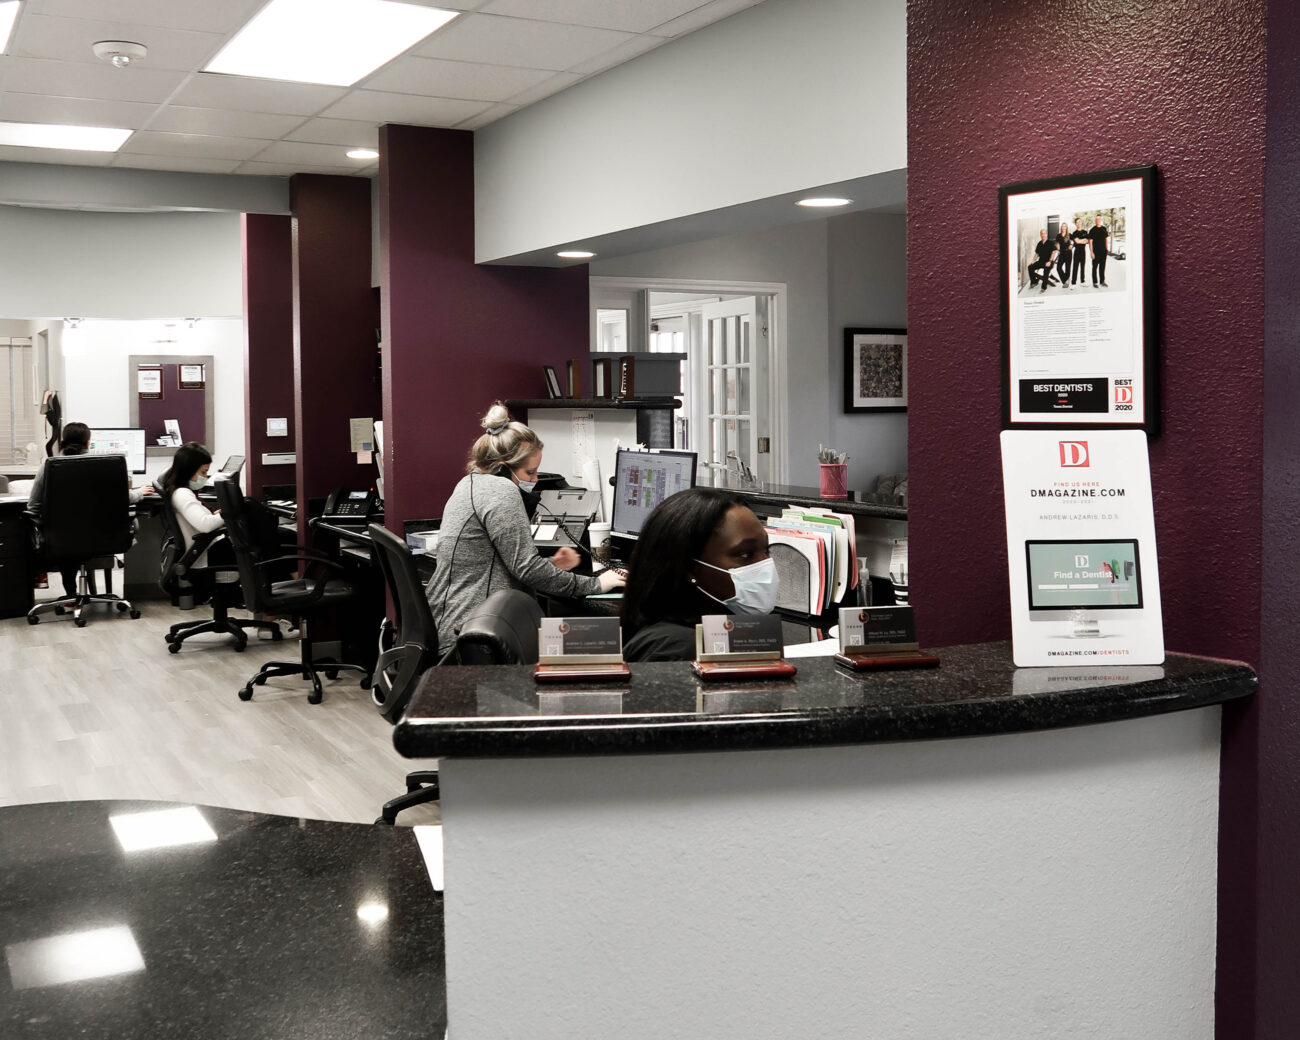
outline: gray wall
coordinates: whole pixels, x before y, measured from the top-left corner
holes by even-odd
[[[901,215],[850,214],[842,217],[689,244],[591,264],[592,276],[779,282],[787,286],[787,387],[789,406],[789,437],[784,449],[788,483],[817,484],[816,448],[820,442],[850,453],[849,483],[855,489],[870,489],[877,474],[906,469],[906,413],[844,415],[842,404],[842,330],[845,325],[906,325],[905,217]]]

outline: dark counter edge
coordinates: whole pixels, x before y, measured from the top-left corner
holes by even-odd
[[[602,716],[586,720],[577,716],[503,718],[494,722],[448,718],[403,723],[394,734],[397,752],[409,758],[567,757],[821,747],[947,739],[1060,729],[1134,719],[1210,706],[1254,695],[1259,680],[1246,664],[1225,661],[1223,674],[1148,681],[1129,685],[1015,697],[1002,696],[951,703],[784,711],[780,712],[708,715]]]
[[[867,502],[850,498],[837,499],[797,495],[788,495],[775,491],[725,487],[721,489],[729,491],[773,509],[780,509],[786,506],[802,506],[823,507],[857,516],[906,521],[908,517],[908,507],[900,503],[883,503]]]

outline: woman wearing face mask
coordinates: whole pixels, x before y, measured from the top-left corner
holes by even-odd
[[[198,442],[188,442],[176,450],[172,465],[156,482],[159,495],[170,502],[185,540],[184,551],[198,534],[214,531],[224,527],[224,520],[221,515],[208,509],[197,497],[197,492],[207,484],[211,459],[210,453]],[[208,563],[206,552],[195,561],[196,568],[206,567]],[[234,558],[229,556],[216,562],[229,562]]]
[[[438,542],[436,570],[425,591],[439,632],[440,654],[453,648],[458,631],[470,613],[492,593],[507,588],[534,590],[561,597],[582,597],[622,586],[623,575],[608,569],[596,577],[572,574],[580,559],[575,549],[564,547],[548,558],[539,555],[534,544],[523,494],[534,493],[542,457],[542,442],[528,426],[510,420],[505,406],[498,401],[480,421],[485,432],[471,445],[466,476],[459,481],[444,509]]]
[[[765,528],[741,497],[720,489],[692,488],[665,499],[647,519],[632,557],[623,604],[624,656],[627,661],[691,660],[695,655],[695,626],[705,614],[770,613],[775,607],[779,586]]]

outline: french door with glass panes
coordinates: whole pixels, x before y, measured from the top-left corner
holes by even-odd
[[[760,424],[769,413],[767,365],[767,299],[750,296],[702,306],[704,352],[699,397],[706,434],[696,440],[701,462],[716,470],[741,467],[749,469],[757,480],[770,480],[770,452],[759,453]]]

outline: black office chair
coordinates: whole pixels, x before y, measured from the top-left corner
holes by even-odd
[[[447,662],[465,665],[498,664],[536,664],[539,658],[539,644],[538,633],[542,616],[541,608],[532,596],[520,590],[509,589],[495,592],[470,614],[458,632],[455,647]]]
[[[77,588],[58,599],[38,604],[27,613],[29,624],[39,624],[41,612],[52,611],[61,614],[70,610],[78,628],[86,625],[85,609],[92,603],[108,603],[138,619],[141,613],[127,600],[112,594],[111,584],[102,595],[89,592],[87,569],[107,557],[106,580],[111,580],[112,558],[127,551],[133,539],[129,500],[129,477],[123,455],[79,455],[51,457],[44,462],[44,498],[41,513],[26,512],[37,553],[48,569],[78,569]]]
[[[340,563],[307,546],[293,546],[291,553],[267,556],[255,538],[246,503],[238,487],[231,482],[217,482],[217,494],[228,538],[236,559],[245,605],[254,614],[298,615],[300,619],[301,657],[299,662],[275,661],[265,663],[239,692],[240,700],[252,699],[254,685],[263,685],[269,677],[298,675],[311,681],[308,703],[321,703],[324,694],[318,672],[333,680],[343,671],[362,672],[361,687],[369,686],[368,670],[362,666],[329,659],[313,659],[309,628],[315,617],[354,598],[358,590],[345,578],[327,576],[325,572],[343,570]],[[270,569],[288,561],[305,564],[307,570],[318,570],[318,575],[273,582]]]
[[[390,723],[396,724],[415,690],[421,675],[438,663],[437,628],[411,553],[405,542],[380,525],[371,524],[368,528],[374,552],[392,599],[395,620],[384,619],[380,626],[379,646],[380,654],[372,678],[372,697],[382,716]],[[440,795],[437,770],[410,771],[406,777],[406,793],[385,803],[377,823],[392,825],[400,812],[412,806],[437,801]]]
[[[181,610],[190,610],[209,600],[212,605],[212,618],[174,623],[164,637],[170,653],[178,653],[185,639],[203,633],[227,634],[234,637],[236,652],[242,652],[248,643],[245,628],[270,631],[274,641],[281,641],[282,635],[278,622],[230,617],[228,611],[243,605],[242,593],[238,580],[238,570],[236,564],[195,566],[195,561],[214,544],[225,538],[225,530],[199,533],[184,552],[179,551],[185,540],[170,499],[164,498],[160,512],[165,531],[160,568],[159,586]],[[232,575],[236,580],[218,581],[218,575]]]

